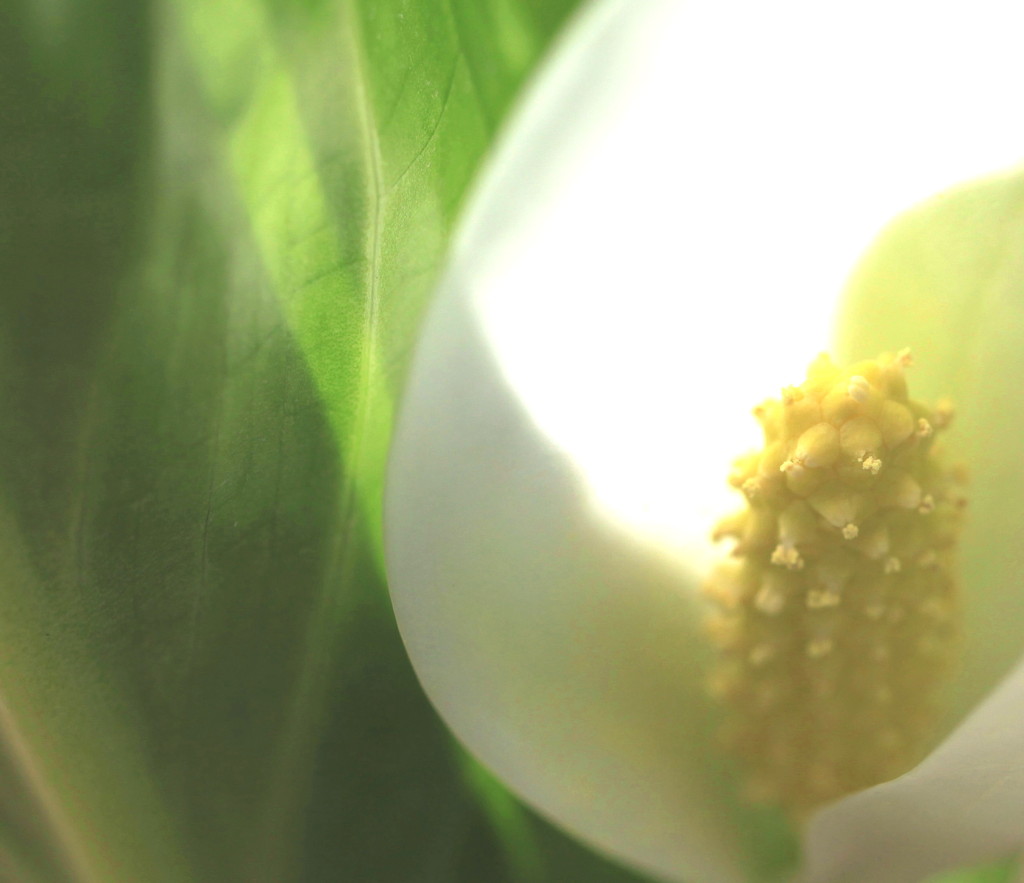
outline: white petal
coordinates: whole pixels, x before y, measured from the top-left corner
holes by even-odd
[[[696,574],[678,571],[654,550],[609,525],[587,501],[591,486],[607,505],[619,490],[641,487],[638,510],[668,499],[667,518],[685,521],[681,546],[701,546],[715,511],[707,499],[745,442],[738,428],[757,399],[796,379],[824,342],[829,307],[856,255],[891,214],[950,182],[1010,160],[997,136],[954,168],[932,161],[932,145],[950,143],[943,101],[958,85],[944,62],[948,31],[968,32],[928,3],[869,2],[851,9],[811,2],[743,3],[610,0],[595,4],[512,126],[474,202],[419,348],[397,428],[385,505],[389,577],[399,623],[423,686],[460,739],[529,802],[596,845],[668,879],[737,881],[757,876],[743,865],[764,819],[738,810],[710,732],[714,715],[700,686],[706,648],[694,622]],[[920,42],[909,70],[905,40]],[[920,76],[940,83],[922,97]]]
[[[914,396],[930,402],[948,395],[955,405],[956,417],[947,444],[950,458],[968,466],[968,511],[960,550],[965,634],[964,652],[940,735],[946,736],[1006,675],[1024,654],[1024,594],[1020,589],[1020,526],[1024,521],[1024,473],[1021,469],[1020,440],[1024,435],[1024,402],[1019,393],[1024,367],[1022,291],[1024,287],[1024,267],[1018,257],[1024,250],[1024,174],[1024,170],[949,190],[896,220],[876,244],[854,275],[845,307],[847,314],[839,332],[840,349],[852,360],[908,346],[916,357],[911,379]],[[1024,130],[1018,139],[1024,153]]]
[[[1024,663],[930,756],[906,776],[846,799],[819,814],[811,824],[808,837],[808,883],[914,883],[940,871],[1011,857],[1024,847]]]
[[[638,45],[656,43],[668,4],[650,3],[641,16],[625,2],[596,7],[546,80],[546,90],[520,119],[469,219],[456,257],[422,337],[396,434],[389,474],[386,527],[389,579],[399,624],[422,683],[448,723],[473,752],[533,805],[596,845],[667,879],[743,880],[749,855],[742,838],[756,836],[760,820],[731,799],[732,778],[713,746],[715,715],[704,692],[706,643],[699,632],[695,575],[681,571],[655,550],[630,539],[595,513],[577,468],[544,437],[509,386],[495,355],[494,328],[511,319],[494,289],[513,284],[512,303],[538,295],[532,327],[543,335],[546,299],[556,308],[566,285],[583,285],[629,312],[632,293],[600,286],[610,277],[629,285],[638,282],[637,265],[670,279],[673,254],[664,250],[640,261],[620,244],[615,213],[641,216],[649,190],[627,205],[611,200],[604,242],[587,242],[584,256],[567,251],[546,278],[521,279],[525,256],[544,252],[553,234],[564,246],[574,230],[551,228],[551,194],[581,188],[589,195],[609,171],[578,143],[607,137],[608,119],[628,110]],[[644,439],[628,459],[642,463]],[[650,188],[651,170],[632,182]],[[608,423],[632,418],[608,413]],[[666,235],[652,227],[651,241]]]
[[[700,683],[701,647],[688,579],[596,517],[572,465],[541,436],[503,380],[454,280],[433,313],[418,359],[392,458],[387,505],[387,552],[392,596],[402,633],[423,686],[458,738],[526,800],[598,846],[668,879],[735,881],[744,879],[736,865],[740,818],[728,807],[710,745],[709,712]]]
[[[475,268],[479,288],[472,293],[501,363],[542,428],[581,463],[602,501],[627,521],[670,539],[691,555],[723,507],[721,478],[733,456],[757,438],[749,407],[800,378],[808,362],[827,346],[833,305],[859,255],[894,214],[961,180],[1019,161],[1024,118],[1004,111],[1007,91],[1024,73],[1006,0],[984,0],[967,7],[916,0],[867,0],[854,6],[795,0],[768,3],[713,0],[614,2],[593,5],[593,19],[615,20],[608,34],[564,46],[572,50],[544,75],[477,194],[457,260]],[[680,504],[676,475],[695,461],[704,464],[703,479]],[[694,450],[693,414],[718,427],[716,445]],[[621,464],[640,426],[645,450],[624,474]],[[711,389],[722,405],[713,416],[706,408]]]

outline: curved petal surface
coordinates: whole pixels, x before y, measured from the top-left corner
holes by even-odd
[[[872,248],[851,280],[838,342],[846,358],[855,359],[883,350],[911,346],[917,358],[913,379],[916,394],[927,400],[949,395],[958,413],[949,438],[950,452],[968,467],[970,507],[962,545],[965,622],[964,658],[947,731],[984,698],[1024,654],[1024,596],[1019,587],[1024,560],[1020,535],[1024,516],[1024,474],[1020,467],[1020,439],[1024,433],[1024,405],[1019,394],[1024,358],[1024,173],[1016,172],[955,189],[925,203],[896,220]],[[1024,156],[1024,133],[1017,143]]]
[[[965,635],[964,665],[955,683],[955,702],[943,728],[952,734],[916,769],[901,778],[848,799],[823,812],[809,830],[810,879],[816,883],[836,880],[884,883],[919,880],[928,873],[1011,855],[1024,845],[1024,663],[1019,662],[1024,646],[1024,601],[1020,592],[1021,524],[1024,519],[1024,477],[1020,471],[1019,440],[1024,432],[1024,410],[1017,389],[1024,363],[1021,341],[1024,330],[1024,175],[1019,172],[982,181],[935,198],[895,221],[873,248],[851,281],[840,341],[849,358],[908,343],[919,357],[914,386],[930,398],[949,393],[957,406],[957,421],[948,444],[970,469],[970,504],[963,544]]]
[[[595,511],[577,467],[536,426],[507,380],[508,365],[499,363],[490,314],[480,297],[543,236],[524,223],[564,187],[583,142],[629,103],[629,51],[651,38],[673,3],[653,3],[638,17],[625,2],[598,5],[549,77],[557,97],[532,104],[518,128],[534,135],[529,151],[511,146],[503,152],[458,247],[457,257],[423,334],[395,435],[386,502],[386,537],[390,585],[399,624],[424,687],[455,732],[481,759],[530,802],[591,842],[666,879],[747,880],[750,861],[762,867],[779,860],[764,831],[777,825],[774,815],[741,809],[734,800],[731,775],[712,747],[715,713],[703,692],[706,648],[699,630],[695,574],[682,571],[651,546],[630,538]],[[590,272],[621,272],[625,254]],[[557,302],[558,284],[546,279],[533,282]]]
[[[863,4],[849,14],[815,4],[628,3],[595,3],[522,110],[476,196],[414,364],[394,442],[386,504],[388,574],[400,627],[424,687],[458,736],[525,799],[588,840],[667,879],[744,880],[766,873],[755,843],[772,822],[740,810],[710,734],[715,714],[700,689],[705,652],[694,612],[697,569],[682,570],[599,515],[589,496],[603,461],[583,452],[589,439],[614,436],[614,465],[635,485],[658,485],[659,466],[695,550],[711,524],[704,494],[745,442],[734,426],[760,397],[796,377],[825,342],[830,306],[858,252],[889,216],[948,183],[1011,161],[986,102],[962,90],[944,55],[953,34],[973,41],[983,33],[921,2]],[[948,130],[951,105],[969,135],[967,148],[932,149]],[[977,8],[979,18],[998,16],[998,2]],[[685,463],[685,482],[670,466]]]
[[[1024,664],[1018,666],[993,694],[948,739],[919,766],[901,778],[853,796],[818,814],[809,830],[806,883],[914,883],[936,872],[1012,856],[1024,846]]]
[[[401,631],[424,687],[455,733],[520,795],[591,842],[668,879],[743,880],[736,856],[741,819],[728,803],[710,746],[710,712],[701,688],[702,646],[687,577],[595,515],[575,468],[539,433],[503,380],[457,287],[447,289],[433,316],[418,360],[391,465],[386,542],[393,599]]]
[[[603,37],[584,26],[563,43],[510,128],[466,218],[456,262],[476,273],[474,299],[499,361],[542,428],[580,463],[603,503],[628,522],[666,538],[690,555],[706,555],[707,526],[729,506],[721,480],[733,456],[757,439],[749,407],[797,378],[828,340],[834,304],[860,254],[893,216],[945,187],[1018,161],[1024,121],[1004,110],[1024,72],[1006,0],[986,0],[966,10],[914,0],[871,0],[851,8],[800,0],[773,3],[661,0],[640,3],[597,2],[581,24],[610,22]],[[645,454],[622,467],[642,425]],[[716,438],[693,433],[694,413],[704,415]],[[699,460],[704,478],[681,474]]]

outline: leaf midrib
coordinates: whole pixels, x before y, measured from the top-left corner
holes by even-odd
[[[296,839],[281,837],[279,831],[296,824],[298,802],[313,771],[308,758],[326,708],[323,698],[329,687],[329,676],[346,605],[339,602],[337,589],[351,585],[356,566],[360,536],[359,482],[372,403],[373,373],[376,362],[381,280],[381,254],[385,200],[382,157],[376,122],[376,112],[370,97],[368,64],[362,45],[363,33],[354,3],[345,4],[345,31],[350,45],[354,88],[363,148],[363,166],[367,173],[368,204],[373,215],[366,244],[368,285],[364,311],[358,402],[347,439],[337,439],[341,447],[343,481],[339,493],[339,521],[331,557],[334,563],[323,580],[317,600],[310,613],[297,687],[288,711],[285,733],[271,792],[266,828],[269,835],[263,839],[269,852],[259,866],[275,870],[264,878],[269,882],[287,879],[286,869],[296,860],[287,854],[285,844]]]

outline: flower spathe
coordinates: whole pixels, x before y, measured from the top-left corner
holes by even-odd
[[[743,805],[738,773],[716,742],[717,707],[703,688],[714,650],[701,631],[700,572],[608,521],[595,506],[591,487],[563,437],[548,435],[495,328],[510,323],[518,304],[529,356],[540,363],[545,345],[564,347],[568,387],[553,366],[542,383],[564,393],[555,414],[590,404],[610,433],[624,423],[633,436],[621,458],[638,472],[659,434],[637,424],[577,348],[596,339],[607,361],[650,368],[635,313],[651,328],[672,324],[634,305],[643,291],[659,290],[676,308],[676,333],[693,359],[691,372],[674,376],[662,401],[704,432],[719,422],[704,405],[723,401],[743,419],[752,400],[731,391],[729,367],[780,386],[828,340],[797,329],[796,317],[821,310],[822,294],[837,291],[854,256],[885,217],[916,198],[976,170],[953,169],[948,179],[921,178],[913,147],[921,119],[885,132],[896,148],[884,155],[914,185],[870,215],[879,160],[843,152],[850,132],[787,134],[777,160],[795,152],[793,176],[740,165],[731,179],[706,164],[737,147],[711,143],[721,115],[753,114],[752,131],[761,126],[756,107],[706,99],[716,81],[665,83],[676,55],[722,33],[713,4],[609,3],[596,4],[560,51],[511,130],[466,219],[449,271],[426,325],[400,414],[389,476],[386,517],[388,570],[399,626],[424,687],[458,737],[525,800],[591,843],[666,880],[744,881],[767,878],[778,866],[768,842],[778,820]],[[812,818],[809,855],[830,858],[811,867],[818,879],[850,879],[850,868],[868,867],[872,843],[852,843]],[[790,65],[798,63],[801,46],[783,46],[788,10],[772,7],[773,31],[745,22]],[[869,129],[871,102],[884,94],[847,95],[836,118]],[[800,38],[815,62],[847,69],[828,28],[820,46]],[[886,42],[903,20],[920,28],[922,4],[889,4]],[[588,297],[564,332],[556,334],[561,296],[578,289]],[[925,363],[927,343],[902,330],[866,355],[910,345]],[[687,476],[674,487],[681,512],[703,505]],[[677,458],[695,478],[707,466],[685,446],[685,418]],[[605,338],[593,325],[602,310],[620,319],[617,336]],[[849,215],[865,219],[859,240],[828,220]],[[644,106],[632,97],[654,79],[664,101]],[[861,798],[847,798],[823,814],[863,811]],[[659,379],[649,371],[621,386],[635,393]],[[751,90],[765,95],[772,71],[759,68]],[[806,95],[788,111],[778,100],[785,119],[805,118]],[[824,189],[812,170],[844,168]],[[754,264],[760,281],[756,288],[734,275]],[[562,211],[566,200],[585,204],[583,218]],[[769,222],[783,201],[789,211],[784,225]],[[697,186],[708,175],[715,183],[715,201]],[[718,443],[728,457],[741,442],[728,437]],[[612,142],[621,150],[592,153],[589,145]],[[985,694],[996,680],[993,669],[974,693]],[[623,136],[608,122],[622,117],[631,123]],[[539,253],[549,260],[541,272],[527,260]],[[898,81],[885,89],[905,105]],[[677,92],[673,115],[664,112],[671,91]],[[716,307],[729,321],[706,321]],[[1006,140],[979,130],[981,142]],[[651,206],[668,205],[670,216],[657,215]],[[698,284],[691,267],[708,269]],[[972,492],[972,507],[990,505]],[[740,70],[738,57],[721,63]]]

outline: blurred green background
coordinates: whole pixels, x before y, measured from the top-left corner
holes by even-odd
[[[382,575],[379,499],[392,413],[418,325],[466,189],[522,83],[576,4],[570,0],[89,0],[6,0],[0,7],[0,690],[0,879],[16,881],[482,881],[635,879],[583,850],[522,808],[460,753],[417,686],[394,625]]]

